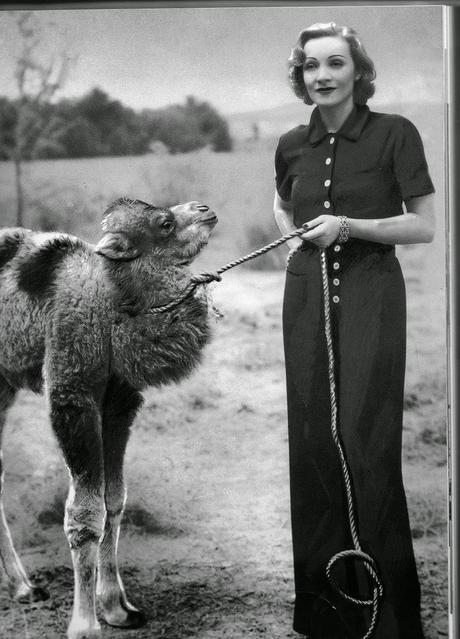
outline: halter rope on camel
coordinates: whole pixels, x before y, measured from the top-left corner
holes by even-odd
[[[328,357],[328,371],[330,392],[331,414],[331,431],[334,443],[338,451],[347,498],[349,525],[354,548],[342,551],[334,555],[329,561],[326,567],[326,576],[332,585],[343,598],[359,606],[372,606],[372,613],[369,627],[362,639],[370,639],[374,631],[378,612],[379,600],[383,594],[383,587],[378,575],[374,558],[362,551],[358,535],[350,472],[338,431],[337,420],[337,408],[333,344],[332,339],[326,250],[321,248],[320,257],[324,304],[325,332]],[[374,584],[372,599],[361,600],[351,596],[340,589],[331,576],[332,567],[340,560],[348,557],[352,557],[362,561]],[[260,256],[287,241],[304,233],[309,226],[305,223],[302,227],[285,235],[271,243],[251,253],[220,268],[214,273],[203,273],[193,276],[190,284],[179,297],[166,304],[150,308],[147,312],[153,314],[164,312],[176,307],[191,295],[197,287],[215,281],[221,281],[221,274],[230,269],[245,262]]]

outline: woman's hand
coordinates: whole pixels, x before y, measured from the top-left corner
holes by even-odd
[[[339,220],[336,216],[330,215],[320,215],[320,216],[308,222],[309,230],[300,236],[304,240],[311,242],[321,248],[326,248],[334,242],[335,242],[339,234],[340,226]]]

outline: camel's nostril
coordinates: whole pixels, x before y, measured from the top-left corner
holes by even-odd
[[[200,211],[208,211],[209,209],[209,207],[207,205],[201,204],[197,206],[197,209]]]

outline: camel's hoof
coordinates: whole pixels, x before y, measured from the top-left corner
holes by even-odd
[[[26,589],[20,589],[15,596],[15,600],[20,603],[29,603],[43,601],[49,599],[50,595],[46,590],[38,586],[33,586]]]
[[[117,619],[116,616],[111,617],[108,613],[105,616],[106,623],[113,627],[124,628],[129,628],[133,629],[142,627],[146,622],[146,618],[145,614],[141,611],[137,610],[127,610],[125,619]]]
[[[96,627],[85,630],[81,628],[79,629],[71,624],[68,629],[67,636],[68,639],[101,639],[101,630],[98,623]]]

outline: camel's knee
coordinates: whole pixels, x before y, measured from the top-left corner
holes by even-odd
[[[71,488],[66,504],[64,523],[64,528],[71,550],[77,550],[89,543],[99,544],[103,536],[106,514],[104,499],[102,491],[96,492],[92,491],[82,495]]]

